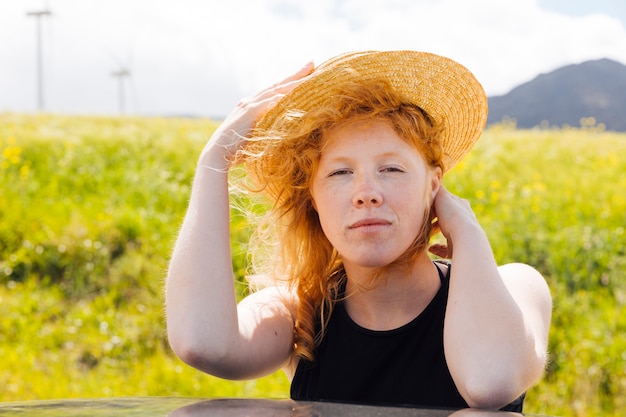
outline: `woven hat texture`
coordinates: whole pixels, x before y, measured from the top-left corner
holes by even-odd
[[[427,113],[442,130],[442,142],[444,150],[443,164],[446,172],[453,167],[469,152],[480,136],[486,124],[488,109],[487,98],[482,86],[469,70],[454,60],[433,53],[406,50],[402,51],[363,51],[347,53],[334,57],[318,66],[311,75],[287,94],[267,112],[256,126],[264,130],[271,129],[286,112],[293,111],[306,112],[317,107],[326,100],[332,100],[333,86],[352,77],[379,79],[386,79],[393,89],[407,102],[418,106]]]

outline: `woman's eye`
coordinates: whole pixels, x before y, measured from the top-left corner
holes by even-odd
[[[404,170],[398,167],[392,166],[390,167],[385,167],[380,171],[385,172],[404,172]]]
[[[351,171],[347,169],[339,169],[332,171],[329,175],[329,177],[334,176],[349,174]]]

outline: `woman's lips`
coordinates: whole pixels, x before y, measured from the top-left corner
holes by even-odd
[[[376,218],[367,218],[358,221],[354,223],[349,226],[350,229],[356,229],[377,226],[386,226],[391,224],[392,223],[384,219]]]

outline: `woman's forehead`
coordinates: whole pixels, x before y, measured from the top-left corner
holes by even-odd
[[[325,153],[329,147],[336,148],[338,139],[343,146],[359,146],[365,139],[382,138],[389,142],[394,142],[393,139],[397,139],[417,149],[410,139],[405,138],[400,135],[389,120],[382,118],[368,119],[352,119],[337,124],[327,129],[323,133],[321,143],[321,153]]]

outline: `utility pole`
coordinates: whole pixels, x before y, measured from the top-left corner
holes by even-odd
[[[37,55],[37,101],[39,113],[44,110],[44,88],[43,65],[42,42],[41,17],[46,17],[51,15],[50,10],[40,10],[42,11],[27,12],[27,16],[36,18]]]
[[[129,71],[124,68],[119,69],[121,70],[116,71],[111,74],[114,77],[118,78],[118,96],[119,114],[122,115],[124,114],[124,101],[125,97],[124,90],[124,78],[131,75]]]

